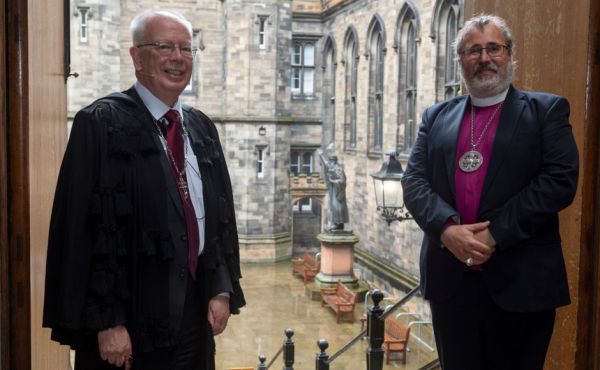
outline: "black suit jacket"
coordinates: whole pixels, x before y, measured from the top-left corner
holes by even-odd
[[[483,265],[483,276],[492,297],[499,306],[509,311],[526,312],[548,309],[568,304],[570,300],[559,231],[558,212],[570,204],[576,192],[578,175],[578,153],[569,122],[569,105],[566,99],[551,94],[519,91],[511,86],[504,103],[487,173],[485,177],[477,221],[491,221],[490,231],[497,243],[496,250],[489,261]],[[420,261],[422,292],[426,299],[442,302],[452,296],[461,282],[465,265],[440,244],[440,236],[447,221],[458,216],[455,205],[456,143],[461,122],[467,106],[468,96],[461,96],[432,106],[424,112],[422,123],[402,181],[406,206],[424,232]]]
[[[131,335],[135,353],[151,351],[155,348],[174,346],[179,333],[187,283],[187,242],[181,202],[152,118],[134,89],[95,101],[76,115],[58,181],[50,226],[43,325],[52,328],[52,339],[76,348],[96,344],[96,331],[122,324],[126,325]],[[231,312],[237,313],[245,301],[239,282],[240,277],[238,241],[230,180],[216,129],[212,121],[198,110],[184,105],[184,118],[202,175],[206,223],[205,246],[201,261],[202,278],[210,296],[229,291]]]

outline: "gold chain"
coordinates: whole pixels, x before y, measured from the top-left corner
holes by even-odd
[[[185,129],[183,129],[182,137],[184,145],[184,163],[183,170],[180,171],[176,162],[174,156],[162,131],[158,125],[157,120],[154,120],[155,127],[157,128],[159,135],[164,141],[167,152],[167,156],[170,160],[170,162],[173,167],[178,178],[177,181],[178,188],[181,190],[184,196],[185,200],[187,200],[189,196],[189,190],[187,182],[184,177],[185,173],[185,163],[187,159],[187,146],[185,141],[185,137],[183,133],[185,133]]]

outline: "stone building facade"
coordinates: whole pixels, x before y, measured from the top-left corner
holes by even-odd
[[[312,247],[306,233],[316,233],[323,223],[325,202],[305,199],[292,202],[288,174],[321,172],[316,149],[335,142],[335,152],[347,175],[347,199],[351,221],[346,226],[361,239],[356,246],[356,270],[360,277],[394,294],[417,282],[421,232],[413,221],[388,225],[377,213],[371,174],[379,169],[389,150],[396,150],[404,165],[416,136],[421,113],[427,106],[459,92],[457,68],[449,46],[463,19],[463,0],[94,0],[71,0],[71,69],[80,77],[68,80],[68,109],[70,118],[84,105],[113,91],[127,89],[135,80],[128,49],[132,43],[128,28],[133,15],[143,9],[158,7],[178,11],[193,23],[195,45],[199,50],[195,57],[192,81],[183,98],[184,102],[197,107],[213,118],[218,127],[233,181],[242,259],[253,262],[283,260],[300,251]]]

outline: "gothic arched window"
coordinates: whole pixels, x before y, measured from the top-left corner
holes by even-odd
[[[397,145],[398,152],[409,152],[416,138],[417,127],[416,116],[417,76],[417,43],[419,40],[419,23],[414,10],[409,5],[405,4],[399,14],[396,46],[398,48],[399,70],[398,97],[398,110]]]
[[[326,145],[335,140],[335,73],[336,69],[335,46],[333,39],[329,36],[325,42],[323,52],[323,102],[323,138],[322,143]]]
[[[376,16],[372,21],[369,30],[366,49],[369,57],[369,76],[368,99],[368,153],[374,154],[382,152],[383,136],[383,101],[384,75],[385,45],[385,35],[382,21]]]
[[[436,64],[436,101],[444,100],[458,95],[460,91],[460,76],[458,72],[458,63],[452,46],[461,24],[462,24],[463,0],[438,0],[435,7],[434,20],[430,37],[434,38],[436,42],[437,57]]]
[[[359,57],[358,50],[358,39],[355,29],[352,27],[347,30],[344,45],[344,54],[343,58],[345,67],[344,74],[345,89],[344,94],[344,150],[355,150],[357,142],[357,123],[356,116],[357,112],[356,108],[357,98],[357,82]]]

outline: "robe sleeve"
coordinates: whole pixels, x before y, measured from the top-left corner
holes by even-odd
[[[239,240],[238,236],[233,195],[231,180],[224,154],[216,127],[212,120],[198,110],[195,110],[209,132],[210,137],[214,140],[218,154],[218,160],[216,164],[220,177],[220,189],[222,189],[224,197],[219,207],[220,231],[221,242],[220,246],[223,254],[231,283],[230,300],[230,310],[232,314],[239,314],[240,310],[246,303],[243,291],[240,282],[241,276],[239,249]]]
[[[76,115],[62,164],[56,188],[49,233],[43,325],[59,332],[58,340],[68,345],[66,337],[73,339],[73,333],[96,331],[124,323],[126,319],[124,300],[127,296],[126,286],[120,260],[124,257],[123,239],[116,221],[122,209],[123,194],[119,194],[112,182],[108,173],[107,139],[108,123],[112,118],[109,105],[100,103],[84,109]],[[61,331],[72,335],[60,335]]]

